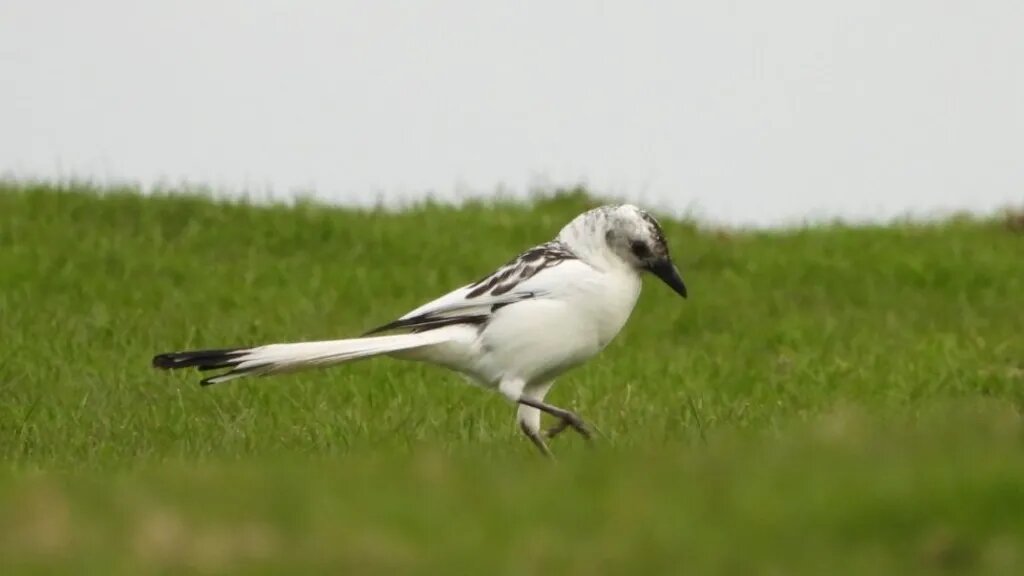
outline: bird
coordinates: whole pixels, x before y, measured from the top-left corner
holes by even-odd
[[[609,204],[586,210],[564,225],[554,239],[528,249],[487,276],[460,287],[358,337],[335,340],[278,343],[249,347],[194,350],[156,354],[151,364],[158,369],[196,368],[200,371],[225,370],[200,381],[205,386],[250,376],[265,376],[344,363],[379,356],[434,364],[456,372],[474,384],[497,391],[515,406],[517,426],[544,456],[553,456],[546,442],[570,427],[588,441],[592,438],[592,427],[572,411],[544,402],[557,377],[600,353],[624,327],[638,300],[644,272],[653,274],[685,299],[688,290],[673,260],[661,225],[652,214],[632,204]],[[557,420],[551,428],[541,430],[541,412]]]

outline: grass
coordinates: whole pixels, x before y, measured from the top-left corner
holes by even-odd
[[[650,281],[627,328],[599,358],[563,377],[548,399],[575,409],[603,432],[592,450],[567,434],[553,443],[559,463],[542,462],[516,430],[509,404],[437,368],[382,359],[329,370],[199,388],[197,373],[154,373],[148,361],[156,351],[344,337],[387,321],[431,297],[477,278],[523,248],[548,238],[594,200],[578,192],[518,203],[472,203],[456,208],[426,203],[399,212],[346,210],[305,203],[292,207],[215,202],[199,196],[145,196],[117,191],[5,182],[0,192],[0,567],[11,572],[184,573],[354,572],[359,573],[656,573],[801,574],[1020,573],[1024,568],[1024,237],[1010,222],[962,218],[936,223],[857,227],[834,225],[771,232],[710,230],[688,222],[662,220],[692,295],[685,301]]]

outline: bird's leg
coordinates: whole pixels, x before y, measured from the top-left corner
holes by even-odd
[[[545,457],[551,458],[552,454],[541,436],[541,434],[531,428],[524,423],[520,423],[520,427],[524,434],[529,438]]]
[[[532,407],[549,414],[560,420],[559,426],[557,425],[551,430],[557,430],[556,434],[565,429],[565,427],[571,427],[587,440],[591,439],[592,435],[586,424],[575,414],[569,411],[545,403],[540,401],[525,397],[521,397],[518,401],[521,404]]]

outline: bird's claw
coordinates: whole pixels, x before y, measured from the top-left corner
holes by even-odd
[[[544,432],[546,438],[551,439],[555,437],[570,427],[576,431],[587,440],[592,439],[592,434],[590,430],[583,420],[573,413],[569,413],[560,418],[559,422]]]

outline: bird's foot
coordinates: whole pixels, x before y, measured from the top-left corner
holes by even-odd
[[[521,404],[535,408],[558,419],[558,424],[543,432],[534,430],[521,423],[520,424],[523,431],[540,450],[546,455],[551,455],[543,438],[553,438],[568,428],[572,428],[584,438],[589,441],[593,435],[589,426],[576,414],[567,410],[553,406],[531,398],[524,398],[517,400]]]
[[[522,431],[531,441],[545,457],[552,458],[553,456],[550,450],[544,441],[541,433],[530,428],[525,423],[520,423],[520,427]]]
[[[589,427],[580,417],[573,413],[567,411],[559,417],[559,422],[544,432],[546,438],[551,439],[556,437],[568,428],[572,428],[588,441],[592,439],[592,433]]]

